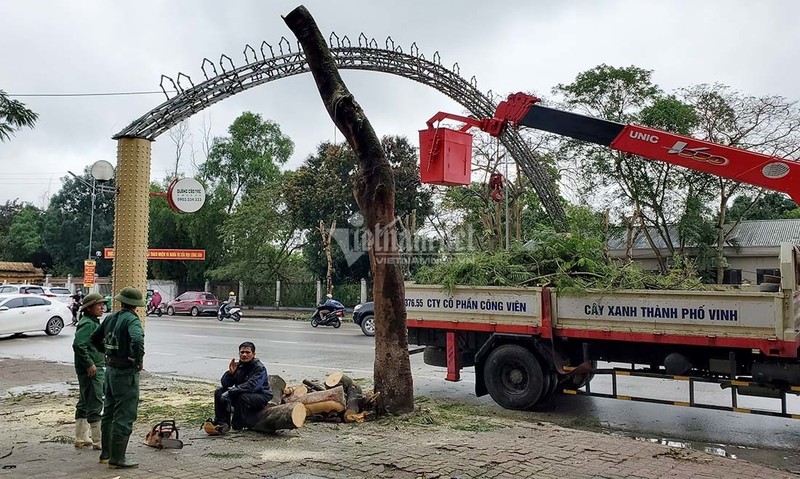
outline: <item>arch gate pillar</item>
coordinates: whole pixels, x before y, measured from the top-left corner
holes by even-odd
[[[114,222],[114,256],[112,274],[112,296],[116,296],[124,287],[133,286],[140,290],[144,296],[146,292],[146,279],[149,224],[149,193],[151,158],[151,141],[143,138],[123,138],[118,138],[116,180],[116,191]],[[137,311],[144,327],[146,309],[140,307]],[[115,311],[119,309],[119,305],[116,301],[113,306]]]

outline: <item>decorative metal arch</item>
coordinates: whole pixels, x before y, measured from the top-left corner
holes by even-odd
[[[243,50],[245,65],[235,68],[232,58],[221,54],[218,66],[204,57],[201,67],[206,80],[195,86],[189,76],[178,72],[177,81],[165,75],[161,76],[161,88],[168,100],[119,131],[113,138],[138,138],[153,140],[181,121],[230,96],[268,82],[308,72],[309,68],[299,43],[292,50],[292,44],[283,36],[277,45],[277,52],[270,43],[262,42],[259,54],[249,43]],[[459,103],[477,118],[492,117],[496,106],[489,96],[479,91],[474,75],[468,82],[461,76],[458,62],[451,69],[443,68],[438,50],[428,61],[413,42],[408,54],[389,37],[384,41],[385,48],[380,48],[376,40],[360,34],[355,47],[347,36],[340,38],[333,32],[329,38],[329,46],[338,68],[384,72],[413,80],[436,89]],[[545,209],[558,229],[562,229],[566,224],[566,217],[550,174],[537,162],[537,156],[527,145],[517,131],[510,129],[501,138],[502,143],[530,180]]]

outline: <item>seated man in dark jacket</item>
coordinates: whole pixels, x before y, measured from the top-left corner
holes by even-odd
[[[271,399],[273,395],[269,384],[267,368],[255,356],[255,345],[251,342],[243,342],[239,347],[239,363],[233,358],[230,363],[228,371],[224,373],[221,379],[221,387],[215,391],[215,417],[214,424],[219,433],[226,433],[231,427],[236,430],[252,427],[257,420],[258,415]]]

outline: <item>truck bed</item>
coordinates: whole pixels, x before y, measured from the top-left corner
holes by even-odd
[[[438,285],[420,285],[408,283],[406,287],[406,304],[408,327],[458,331],[479,331],[583,339],[678,344],[760,350],[768,356],[797,357],[799,333],[795,313],[800,296],[789,290],[774,293],[739,291],[671,291],[654,290],[588,291],[563,293],[551,289],[459,286],[448,292]]]

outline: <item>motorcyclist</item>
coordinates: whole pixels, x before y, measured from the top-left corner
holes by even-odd
[[[333,298],[332,294],[326,294],[326,301],[319,306],[319,315],[320,319],[324,319],[330,312],[341,309],[345,308],[343,304]]]
[[[154,311],[158,309],[162,301],[162,297],[158,291],[154,291],[148,307],[149,311]]]
[[[237,298],[235,294],[232,290],[231,292],[229,292],[228,300],[221,303],[220,310],[220,316],[224,316],[228,314],[231,308],[231,307],[235,306]]]
[[[82,290],[78,290],[71,296],[72,302],[70,305],[70,310],[72,314],[72,321],[71,326],[76,326],[79,318],[79,312],[84,295]]]

